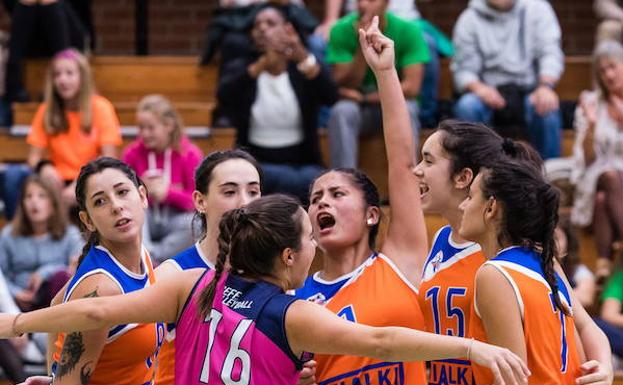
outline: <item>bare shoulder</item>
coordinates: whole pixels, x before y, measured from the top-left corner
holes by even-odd
[[[106,275],[101,273],[96,273],[85,278],[76,285],[72,291],[69,300],[93,297],[110,296],[122,294],[121,288],[111,278]]]

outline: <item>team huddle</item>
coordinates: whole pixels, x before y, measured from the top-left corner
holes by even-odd
[[[0,315],[0,337],[9,338],[28,332],[48,332],[56,347],[50,359],[54,384],[150,384],[161,385],[240,384],[359,385],[412,384],[611,384],[613,378],[608,340],[577,301],[557,261],[554,234],[558,219],[559,192],[544,179],[540,157],[528,145],[502,138],[485,125],[445,120],[423,145],[421,162],[415,163],[416,147],[408,111],[395,68],[393,42],[381,34],[376,16],[367,30],[358,31],[362,52],[377,81],[383,115],[383,129],[388,161],[389,212],[386,237],[378,249],[375,243],[383,213],[376,185],[363,173],[349,168],[325,171],[311,185],[307,211],[293,198],[278,194],[261,197],[261,167],[251,155],[239,149],[212,153],[196,168],[193,199],[203,231],[199,242],[154,269],[141,240],[148,192],[134,171],[121,161],[103,157],[83,166],[75,186],[81,220],[90,235],[75,274],[49,308],[26,313]],[[424,213],[438,213],[449,223],[436,234],[429,249]],[[318,246],[324,254],[320,271],[308,274]]]

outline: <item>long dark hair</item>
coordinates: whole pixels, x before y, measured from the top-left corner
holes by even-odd
[[[86,198],[87,194],[86,189],[87,181],[92,175],[100,173],[107,169],[115,169],[123,172],[136,188],[141,186],[145,186],[141,179],[138,177],[133,169],[125,163],[117,159],[109,157],[101,157],[88,163],[82,167],[76,181],[75,193],[79,211],[87,211],[86,202]],[[82,250],[78,263],[80,264],[91,248],[99,243],[99,238],[97,232],[90,232],[82,222],[81,227],[87,241]]]
[[[238,149],[233,150],[215,151],[204,158],[195,171],[195,189],[205,196],[208,193],[209,185],[212,179],[212,174],[215,168],[220,164],[233,159],[241,159],[250,163],[258,172],[260,180],[260,187],[262,181],[263,175],[261,167],[257,160],[248,152]],[[207,231],[207,221],[205,215],[196,210],[193,219],[193,224],[199,221],[201,228],[201,233],[199,238],[203,238]]]
[[[495,164],[484,170],[481,187],[484,198],[494,197],[503,207],[503,216],[497,237],[500,244],[509,243],[533,250],[540,255],[540,262],[545,278],[551,289],[557,308],[568,315],[569,311],[562,304],[558,294],[558,286],[554,269],[554,261],[557,255],[554,233],[558,221],[559,191],[546,181],[540,169],[529,162],[505,159],[500,159]]]
[[[448,119],[440,122],[437,130],[442,133],[441,144],[444,150],[450,157],[451,165],[450,176],[452,177],[466,168],[471,170],[474,177],[483,168],[494,164],[498,158],[503,157],[527,160],[541,168],[542,160],[537,152],[531,146],[524,143],[502,138],[499,134],[484,124]]]
[[[309,197],[316,181],[321,177],[331,172],[336,172],[341,173],[348,177],[354,186],[360,190],[363,193],[365,202],[367,207],[377,207],[380,209],[381,204],[378,189],[372,180],[363,172],[357,169],[349,168],[336,168],[332,169],[326,170],[317,176],[310,185]],[[368,243],[371,249],[375,249],[376,244],[376,240],[378,233],[380,224],[380,220],[376,224],[370,227]]]
[[[258,279],[271,275],[275,261],[284,249],[289,248],[300,250],[302,232],[301,217],[304,213],[298,201],[294,198],[279,194],[274,194],[256,200],[244,207],[229,211],[222,218],[219,225],[220,236],[218,240],[219,250],[215,267],[215,275],[211,282],[202,291],[199,298],[199,310],[202,317],[206,317],[212,309],[217,284],[225,268],[226,260],[230,266],[230,271],[247,278]]]

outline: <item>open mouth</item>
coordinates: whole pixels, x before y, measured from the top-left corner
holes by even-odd
[[[429,190],[429,186],[425,184],[420,184],[420,191],[421,195],[425,195]]]
[[[317,221],[320,228],[320,230],[324,230],[330,228],[334,226],[336,222],[334,218],[331,214],[325,213],[319,213],[317,217]]]
[[[124,218],[119,220],[115,223],[115,227],[119,227],[127,225],[129,222],[130,224],[130,219]]]

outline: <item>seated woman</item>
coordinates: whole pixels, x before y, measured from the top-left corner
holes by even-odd
[[[61,289],[69,277],[68,268],[73,259],[79,255],[83,242],[79,230],[68,222],[66,211],[60,199],[58,192],[49,181],[34,174],[27,178],[23,186],[18,210],[12,222],[3,229],[0,238],[0,267],[6,278],[9,291],[20,308],[27,310],[47,307],[57,291]]]
[[[623,123],[623,47],[619,42],[605,41],[598,46],[594,54],[594,66],[598,87],[596,91],[582,93],[575,115],[575,123],[576,137],[573,152],[575,163],[572,176],[576,189],[572,212],[572,222],[576,225],[584,227],[591,225],[594,231],[598,255],[596,274],[602,276],[609,275],[614,241],[623,239],[623,168],[623,138],[620,128]]]
[[[237,145],[245,148],[260,161],[264,174],[263,191],[269,194],[275,192],[291,193],[306,202],[309,183],[322,171],[316,123],[319,107],[334,103],[337,97],[336,88],[327,70],[317,63],[315,56],[306,49],[281,8],[273,5],[266,5],[257,13],[251,33],[252,38],[260,55],[246,60],[238,60],[227,69],[218,92],[219,103],[225,106],[236,106],[236,111],[230,115],[237,130]]]
[[[100,156],[116,156],[118,146],[122,144],[119,121],[111,102],[96,94],[88,61],[82,54],[73,49],[67,49],[54,56],[47,72],[45,97],[44,101],[35,114],[27,140],[30,147],[28,158],[28,164],[47,177],[55,179],[63,186],[62,197],[67,207],[75,206],[75,181],[82,166]],[[51,163],[41,167],[46,151]]]

